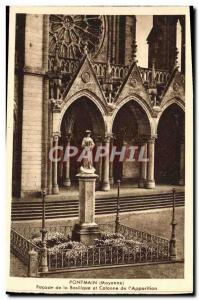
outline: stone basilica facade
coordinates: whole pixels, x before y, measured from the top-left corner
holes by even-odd
[[[185,21],[183,16],[153,16],[153,26],[147,38],[148,46],[148,68],[140,67],[136,57],[137,49],[136,41],[140,38],[136,34],[136,16],[66,15],[43,15],[17,14],[16,21],[15,68],[14,124],[13,141],[13,195],[20,197],[38,194],[44,187],[48,194],[58,194],[61,189],[67,189],[71,186],[76,184],[76,177],[79,167],[77,160],[73,158],[66,162],[51,162],[48,157],[49,150],[54,146],[59,145],[65,147],[71,145],[76,146],[80,145],[86,129],[90,129],[95,145],[104,145],[110,150],[114,144],[119,150],[124,145],[133,145],[144,146],[145,156],[149,158],[149,162],[130,161],[120,162],[116,159],[111,163],[108,156],[101,158],[95,165],[96,172],[99,176],[97,189],[108,191],[117,179],[134,184],[144,188],[155,188],[156,184],[174,184],[184,185],[184,151],[185,69]],[[176,27],[178,22],[181,27],[181,49],[176,49]],[[181,70],[178,69],[178,54],[179,50],[181,55]]]

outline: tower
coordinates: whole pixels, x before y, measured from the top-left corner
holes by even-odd
[[[167,70],[171,70],[175,64],[176,48],[176,38],[177,40],[176,25],[179,18],[181,26],[182,31],[181,32],[182,36],[181,41],[182,41],[181,45],[181,49],[178,49],[178,51],[181,51],[181,64],[182,70],[184,73],[185,47],[184,45],[185,41],[185,24],[183,16],[178,16],[172,15],[168,16],[153,16],[153,26],[148,36],[147,41],[149,46],[148,57],[148,67],[151,68],[153,60],[155,60],[155,65],[157,69]]]

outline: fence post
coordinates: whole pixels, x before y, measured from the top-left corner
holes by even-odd
[[[28,277],[37,277],[38,273],[38,253],[33,249],[28,252],[29,256],[28,274]]]
[[[118,184],[118,188],[117,203],[117,210],[115,224],[115,233],[118,233],[119,232],[120,218],[119,214],[120,212],[120,182],[122,181],[118,180],[117,182]]]
[[[172,228],[172,232],[171,234],[170,245],[169,249],[170,259],[171,261],[175,261],[176,259],[177,254],[176,243],[176,237],[175,228],[177,224],[176,220],[175,219],[175,201],[176,191],[175,187],[172,191],[173,197],[173,203],[172,220],[171,224]]]
[[[42,228],[40,232],[41,232],[42,236],[42,244],[41,259],[41,263],[40,268],[41,266],[41,272],[48,272],[47,252],[46,241],[46,237],[47,231],[45,227],[45,199],[46,193],[44,189],[42,192],[42,193],[43,210],[42,211]]]

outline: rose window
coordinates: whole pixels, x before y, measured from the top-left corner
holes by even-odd
[[[59,57],[75,59],[82,57],[83,53],[90,53],[91,56],[96,55],[99,51],[102,45],[104,37],[104,17],[97,15],[50,15],[50,39],[49,43],[50,49],[50,55],[54,56],[57,52]]]

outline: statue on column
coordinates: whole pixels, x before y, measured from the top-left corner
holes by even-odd
[[[88,173],[92,174],[95,172],[95,168],[93,167],[93,163],[92,152],[95,145],[93,140],[91,137],[91,132],[90,130],[86,130],[86,135],[83,139],[82,142],[82,146],[84,153],[83,162],[81,167],[80,168],[80,172],[83,173]]]

